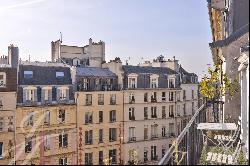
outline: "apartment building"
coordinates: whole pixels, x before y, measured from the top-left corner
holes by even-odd
[[[17,70],[14,65],[14,68],[10,65],[0,65],[0,165],[6,165],[10,164],[11,165],[15,164],[14,160],[15,156],[14,157],[15,151],[15,119],[16,101],[17,79]]]
[[[52,61],[55,62],[61,62],[66,63],[72,66],[91,67],[101,67],[103,62],[105,61],[105,44],[102,40],[97,43],[92,41],[91,37],[89,40],[89,44],[82,47],[77,46],[63,45],[62,44],[62,40],[58,40],[54,42],[52,40],[51,45],[51,49]]]
[[[76,68],[76,83],[77,91],[75,95],[77,107],[77,119],[78,141],[78,164],[81,165],[101,165],[106,164],[121,164],[123,159],[122,157],[123,123],[123,91],[117,91],[117,76],[109,70],[100,68]]]
[[[223,74],[227,74],[228,79],[233,80],[239,81],[240,80],[238,68],[239,68],[239,64],[236,58],[240,56],[240,49],[245,46],[249,45],[249,0],[223,0],[219,1],[215,0],[208,0],[208,7],[210,22],[212,33],[212,42],[209,44],[211,49],[212,53],[213,60],[215,64],[219,64],[222,72],[221,76],[221,80],[223,80]],[[222,121],[230,117],[232,122],[237,122],[240,115],[241,105],[241,94],[240,90],[233,95],[234,96],[226,95],[220,99],[225,103],[222,105],[220,105],[221,110],[223,110],[220,115],[220,120]]]
[[[36,62],[25,62],[27,61],[19,63],[18,80],[17,105],[16,116],[16,164],[56,165],[70,165],[77,164],[76,121],[76,106],[74,103],[74,95],[70,67],[60,63]]]
[[[194,107],[198,104],[197,96],[198,84],[197,75],[187,72],[180,66],[175,58],[172,60],[165,61],[163,56],[160,56],[151,63],[148,61],[143,64],[139,64],[138,66],[122,65],[120,59],[117,58],[113,61],[103,64],[103,68],[108,68],[113,72],[117,74],[119,84],[121,79],[122,80],[124,95],[124,139],[123,143],[124,149],[124,164],[130,164],[137,162],[140,164],[156,164],[164,155],[167,150],[171,146],[172,142],[186,125],[191,116],[194,112],[190,108]],[[187,91],[185,92],[182,88],[183,88]],[[184,97],[185,102],[182,101]]]

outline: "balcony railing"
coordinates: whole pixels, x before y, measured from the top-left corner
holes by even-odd
[[[136,141],[136,137],[130,137],[129,140],[129,142],[135,142]]]
[[[202,136],[201,132],[197,130],[197,124],[206,122],[206,114],[207,106],[205,102],[195,113],[189,122],[181,133],[175,141],[176,141],[170,148],[163,157],[158,164],[159,165],[178,165],[176,164],[185,165],[197,165],[200,157],[203,146],[203,143]],[[179,163],[176,163],[176,153],[178,153],[178,159]],[[184,152],[185,153],[180,153],[180,152]]]

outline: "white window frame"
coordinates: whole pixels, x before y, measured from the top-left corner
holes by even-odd
[[[50,111],[48,110],[47,109],[44,113],[44,123],[46,124],[50,124]]]
[[[158,81],[159,75],[155,74],[154,74],[150,76],[150,88],[158,88]]]
[[[50,150],[50,135],[48,134],[47,133],[44,137],[44,150]]]
[[[67,90],[69,90],[69,88],[67,87],[60,87],[58,88],[59,90],[59,100],[63,100],[67,99]]]
[[[49,100],[49,90],[52,90],[52,87],[43,87],[42,90],[44,90],[44,100],[47,101]]]
[[[168,86],[170,89],[170,82],[174,81],[173,82],[174,88],[176,87],[175,82],[175,77],[170,77],[168,80]]]
[[[0,88],[5,88],[6,86],[6,73],[4,72],[0,72],[0,75],[4,76],[3,77],[0,81]]]
[[[62,157],[62,158],[59,158],[61,164],[62,163],[62,165],[67,165],[68,163],[66,161],[67,160],[67,157]],[[62,161],[62,162],[61,161]]]
[[[29,112],[27,116],[27,125],[29,126],[33,126],[34,124],[34,113],[33,112]]]
[[[133,89],[137,88],[137,79],[138,75],[134,73],[132,73],[128,75],[128,87],[129,89]]]
[[[35,90],[38,88],[34,87],[25,87],[24,90],[25,90],[26,98],[27,101],[35,101]]]
[[[135,137],[135,127],[129,127],[129,138],[131,139]]]

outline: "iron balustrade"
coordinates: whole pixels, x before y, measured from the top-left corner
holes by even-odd
[[[203,141],[201,132],[197,130],[197,124],[206,122],[206,114],[207,106],[205,102],[195,113],[189,122],[180,134],[176,140],[176,143],[170,147],[164,156],[157,165],[178,165],[176,164],[185,165],[197,165],[199,161],[199,157],[200,157],[203,146]],[[184,152],[184,154],[180,153],[178,153],[178,161],[180,161],[180,163],[175,163],[176,151],[178,148],[178,152]]]

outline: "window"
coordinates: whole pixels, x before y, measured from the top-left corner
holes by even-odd
[[[0,159],[4,158],[3,157],[3,142],[0,142]]]
[[[103,151],[99,151],[99,165],[103,165],[104,164],[103,159]]]
[[[64,72],[56,72],[56,78],[63,78],[64,76]]]
[[[93,153],[85,153],[85,165],[93,165]]]
[[[186,104],[183,104],[183,113],[185,117],[186,115]]]
[[[104,94],[98,94],[98,105],[104,105]]]
[[[2,132],[4,127],[4,118],[2,117],[0,117],[0,132]]]
[[[183,90],[183,99],[185,102],[186,98],[186,90]]]
[[[174,123],[169,123],[169,128],[170,136],[173,137],[175,136],[174,127]]]
[[[173,78],[171,78],[167,81],[169,81],[169,88],[175,88],[175,79]]]
[[[99,111],[99,123],[103,123],[103,111]]]
[[[165,137],[166,135],[166,126],[162,126],[162,137]]]
[[[49,89],[44,89],[44,100],[47,101],[49,100]]]
[[[110,105],[115,105],[116,103],[116,95],[115,94],[111,94],[110,99]]]
[[[162,92],[162,101],[166,101],[166,93],[164,92]]]
[[[158,156],[156,154],[156,148],[158,147],[154,146],[151,146],[151,160],[157,160]]]
[[[147,162],[148,160],[148,152],[147,148],[144,148],[144,162]]]
[[[110,110],[110,122],[116,122],[116,110],[112,110],[111,112]]]
[[[158,128],[158,125],[156,124],[152,125],[151,126],[151,138],[157,138],[158,136],[157,132]]]
[[[129,120],[135,120],[134,108],[132,107],[130,108],[129,109]]]
[[[29,126],[33,126],[33,112],[29,113],[28,112],[27,119],[27,125]]]
[[[162,118],[166,118],[166,106],[162,106]]]
[[[86,101],[86,106],[92,105],[92,94],[86,94],[86,100],[85,103]]]
[[[157,102],[157,92],[152,92],[151,97],[151,102]]]
[[[144,119],[148,119],[148,107],[144,107]]]
[[[194,99],[194,90],[192,90],[192,99]]]
[[[162,149],[162,159],[164,157],[166,150],[166,148],[164,146]]]
[[[26,100],[29,101],[35,101],[35,89],[26,89],[25,93],[26,95]]]
[[[60,88],[59,91],[59,100],[65,100],[67,96],[67,89],[65,88]]]
[[[144,140],[147,140],[148,138],[148,127],[146,126],[144,126]]]
[[[45,135],[44,138],[44,148],[45,152],[46,150],[50,150],[50,136],[49,135]]]
[[[62,132],[59,136],[59,147],[62,148],[66,148],[68,145],[68,134],[67,134],[64,132]]]
[[[180,122],[177,122],[177,127],[178,135],[180,135],[181,131],[181,127]]]
[[[83,80],[83,90],[87,91],[89,88],[89,80],[85,78]]]
[[[174,105],[170,105],[169,108],[169,117],[174,117]]]
[[[25,141],[25,153],[30,153],[32,150],[32,137],[28,137],[30,138],[26,138]]]
[[[7,86],[6,85],[6,73],[2,72],[0,72],[0,88]]]
[[[33,78],[33,71],[24,71],[24,78],[27,79]]]
[[[99,143],[103,143],[103,129],[99,129]]]
[[[85,143],[86,145],[90,145],[94,142],[92,141],[93,139],[93,130],[88,130],[90,131],[85,131]]]
[[[148,102],[148,93],[144,93],[144,102]]]
[[[117,137],[116,139],[116,128],[110,128],[109,131],[109,142],[111,142],[116,141]]]
[[[135,97],[133,93],[130,93],[129,98],[129,102],[130,104],[135,103]]]
[[[129,82],[128,88],[132,89],[137,88],[136,83],[136,78],[128,78],[128,84]]]
[[[92,124],[93,123],[92,118],[92,112],[85,112],[85,124]]]
[[[169,92],[169,101],[174,101],[174,92]]]
[[[135,127],[129,127],[129,141],[131,142],[136,141],[135,132]]]
[[[44,116],[44,124],[50,124],[50,111],[46,110],[48,111],[45,111]]]
[[[151,118],[157,118],[157,107],[155,106],[153,107],[151,107]]]
[[[60,158],[59,161],[59,165],[67,165],[67,158]]]
[[[177,116],[180,116],[180,105],[177,105],[177,111],[176,112]]]
[[[65,121],[65,110],[59,110],[59,123],[64,123]]]
[[[157,88],[158,86],[158,78],[151,78],[151,88]]]
[[[109,150],[109,158],[111,158],[111,164],[116,164],[117,162],[116,156],[117,154],[116,155],[117,150],[115,149],[111,150]]]
[[[180,101],[180,92],[176,92],[176,97],[177,101]]]

